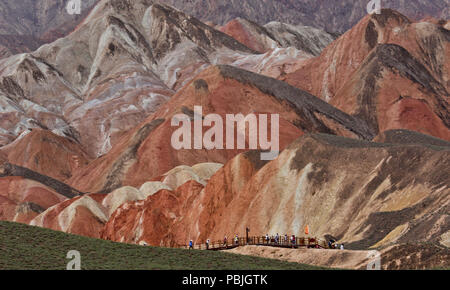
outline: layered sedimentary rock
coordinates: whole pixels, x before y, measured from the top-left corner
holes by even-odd
[[[98,237],[98,232],[102,229],[104,224],[107,220],[107,217],[102,207],[92,196],[86,195],[87,196],[78,197],[73,199],[67,200],[52,207],[43,212],[30,221],[30,225],[38,226],[66,232],[81,235],[93,237]],[[104,196],[100,196],[99,199],[104,198]]]
[[[24,167],[9,163],[8,157],[5,153],[1,152],[0,157],[0,219],[22,222],[27,222],[50,207],[56,205],[65,200],[85,194],[56,179]],[[34,164],[40,169],[47,168],[48,164]],[[60,162],[64,157],[64,154],[60,157],[55,159]],[[57,168],[51,172],[56,174],[60,173]],[[55,163],[60,166],[59,170],[63,165]],[[35,157],[40,156],[38,152]]]
[[[262,26],[239,18],[222,28],[228,35],[171,7],[148,0],[102,0],[71,34],[33,52],[0,59],[0,146],[0,203],[0,219],[12,220],[82,235],[128,243],[175,246],[192,239],[197,243],[245,233],[245,228],[250,227],[252,235],[279,234],[303,235],[304,226],[309,225],[311,235],[322,238],[334,238],[350,249],[376,249],[382,252],[386,269],[409,267],[415,258],[417,267],[442,266],[441,260],[448,256],[449,236],[449,133],[448,25],[440,20],[428,19],[415,23],[397,12],[384,9],[380,15],[366,16],[358,25],[322,50],[331,39],[329,34],[305,27],[275,23]],[[228,115],[252,115],[260,126],[267,116],[268,141],[273,138],[274,114],[279,116],[279,156],[271,161],[262,159],[261,139],[254,147],[250,128],[241,125],[236,131],[246,134],[243,147],[214,135],[215,148],[194,148],[193,143],[212,129],[212,123],[195,130],[194,121],[204,121],[212,115],[225,121]],[[191,145],[179,150],[173,143],[179,117],[190,121],[185,130]],[[226,128],[214,123],[226,136]]]
[[[70,233],[99,238],[106,235],[104,225],[114,218],[111,225],[113,232],[109,231],[110,235],[115,235],[122,242],[133,242],[139,240],[141,235],[154,236],[161,234],[164,229],[164,220],[160,212],[165,211],[172,213],[176,209],[161,201],[157,201],[153,209],[157,214],[144,220],[142,216],[137,217],[136,223],[129,224],[125,221],[118,221],[122,219],[133,221],[136,217],[131,214],[134,207],[155,200],[162,196],[159,192],[168,192],[177,191],[184,187],[186,183],[192,182],[199,185],[198,188],[202,188],[209,180],[222,166],[221,164],[205,163],[207,164],[198,164],[192,167],[185,166],[173,169],[161,176],[161,181],[149,181],[142,185],[139,189],[128,186],[122,187],[108,194],[88,194],[61,202],[47,209],[34,217],[29,223],[38,226],[45,227]],[[124,231],[129,231],[129,227],[133,227],[133,231],[140,231],[139,236],[125,239],[120,233]],[[156,225],[160,230],[159,232],[151,230]],[[145,224],[147,231],[141,227]],[[125,212],[125,216],[120,214]]]
[[[0,151],[0,219],[21,222],[27,222],[48,208],[70,198],[84,194],[79,191],[58,180],[68,178],[67,174],[75,167],[81,166],[86,160],[83,153],[76,144],[71,143],[63,138],[54,135],[49,132],[35,131],[23,136],[9,147],[3,147]],[[47,173],[53,177],[45,175]]]
[[[3,100],[9,108],[8,113],[18,121],[9,123],[9,127],[2,126],[6,135],[18,136],[27,127],[39,127],[49,129],[60,135],[82,143],[89,154],[94,157],[103,154],[109,150],[112,142],[124,131],[132,128],[162,103],[166,101],[173,93],[155,74],[151,68],[152,59],[150,49],[141,32],[134,27],[133,19],[128,19],[132,24],[124,23],[115,11],[117,2],[102,1],[76,31],[64,38],[41,48],[35,53],[15,56],[4,60],[0,66],[4,67],[2,72],[3,82]],[[143,7],[136,4],[136,10]]]
[[[91,156],[97,156],[108,152],[111,146],[122,133],[132,128],[154,111],[174,93],[170,88],[185,75],[179,69],[184,68],[186,74],[192,74],[191,68],[198,68],[209,62],[206,56],[223,47],[231,51],[252,52],[246,46],[202,23],[168,7],[160,5],[152,5],[153,1],[140,1],[132,4],[126,1],[101,1],[79,27],[70,35],[51,44],[42,47],[35,53],[14,56],[3,60],[0,65],[2,83],[0,90],[0,94],[10,121],[2,126],[4,130],[3,144],[7,144],[27,128],[39,127],[49,129],[58,134],[80,142]],[[190,57],[172,57],[184,53]]]
[[[448,30],[437,24],[427,22],[413,23],[402,15],[392,10],[385,10],[379,15],[375,14],[364,18],[361,22],[325,49],[321,56],[306,61],[298,71],[286,75],[280,78],[291,84],[301,88],[323,99],[343,111],[366,120],[373,131],[380,132],[392,129],[406,129],[413,130],[448,140],[450,135],[449,110],[449,86],[448,79],[450,46]]]
[[[64,181],[70,178],[75,170],[88,164],[89,159],[86,154],[81,148],[80,144],[52,133],[48,131],[40,129],[35,129],[31,131],[26,131],[12,143],[6,146],[3,146],[0,150],[7,162],[30,169],[41,174],[54,178],[61,181]]]
[[[0,59],[15,54],[33,51],[43,44],[52,42],[59,38],[67,35],[85,18],[98,0],[88,0],[80,1],[81,5],[80,15],[76,14],[70,15],[65,8],[69,1],[59,0],[41,0],[37,1],[25,0],[20,1],[8,0],[0,2]]]
[[[279,49],[262,55],[231,37],[171,7],[148,0],[133,1],[115,0],[99,2],[91,12],[71,34],[52,43],[41,47],[35,52],[11,56],[0,61],[0,101],[3,117],[0,124],[0,144],[7,145],[29,128],[41,128],[80,143],[90,157],[98,157],[107,153],[125,132],[136,126],[157,109],[196,75],[213,64],[230,64],[274,77],[295,71],[302,61],[311,57],[309,53],[292,47]]]
[[[276,48],[282,48],[293,47],[299,50],[313,55],[317,55],[330,43],[334,40],[333,36],[321,30],[305,26],[297,26],[276,22],[271,22],[263,26],[242,18],[236,18],[220,28],[221,31],[231,36],[247,46],[259,52],[263,53]]]
[[[167,103],[134,130],[123,137],[109,153],[76,172],[70,180],[70,184],[78,186],[82,191],[107,193],[121,186],[129,185],[137,187],[145,182],[166,172],[179,165],[191,166],[200,162],[208,162],[225,163],[239,153],[250,149],[248,138],[244,148],[239,148],[235,144],[232,149],[227,147],[225,137],[223,141],[223,149],[217,148],[210,150],[192,148],[176,150],[172,143],[173,133],[180,127],[171,125],[173,117],[182,113],[193,118],[195,106],[201,106],[203,117],[209,114],[217,114],[226,120],[226,114],[242,114],[269,115],[268,119],[270,123],[273,114],[279,114],[279,137],[280,149],[284,148],[305,132],[318,132],[329,133],[371,140],[374,136],[362,121],[337,110],[325,102],[305,92],[290,86],[283,82],[229,66],[217,66],[204,71],[182,89]],[[211,127],[203,127],[203,134]],[[192,122],[192,136],[194,136]]]
[[[42,183],[19,176],[13,177],[4,177],[0,179],[0,219],[5,220],[21,222],[28,222],[46,209],[63,201],[65,197],[49,187],[42,184]]]
[[[341,137],[320,134],[301,137],[282,153],[278,159],[267,163],[259,161],[257,152],[241,154],[228,163],[213,176],[205,187],[193,180],[173,191],[163,190],[143,202],[127,204],[114,213],[105,228],[104,238],[138,243],[143,240],[151,244],[175,244],[191,239],[197,242],[203,242],[207,239],[220,240],[226,235],[243,234],[248,226],[254,234],[273,233],[303,235],[304,226],[309,225],[311,235],[317,237],[334,237],[351,249],[383,249],[392,245],[424,242],[444,245],[448,239],[449,223],[448,217],[449,201],[449,186],[445,170],[449,165],[449,143],[444,143],[439,146],[429,144],[415,135],[409,137],[416,140],[415,145],[367,142]],[[165,219],[162,227],[155,230],[159,226],[157,220]]]
[[[344,138],[324,135],[314,135],[301,138],[284,151],[278,159],[262,168],[244,188],[235,203],[230,204],[229,209],[213,232],[220,236],[230,231],[242,232],[247,225],[258,232],[287,232],[302,235],[304,226],[308,225],[313,236],[325,236],[330,235],[345,243],[347,248],[364,249],[398,243],[425,241],[439,242],[442,237],[448,230],[448,214],[449,198],[448,180],[442,170],[448,166],[448,147],[435,147],[427,145],[398,145],[362,142]],[[247,213],[239,218],[232,214],[240,206]],[[218,230],[225,225],[234,225],[228,230]]]
[[[264,25],[271,21],[283,22],[295,25],[301,24],[315,27],[323,29],[327,31],[343,33],[352,27],[362,18],[367,14],[367,5],[370,1],[362,0],[343,0],[338,3],[333,3],[327,0],[287,0],[283,1],[271,0],[233,0],[225,2],[218,0],[199,0],[195,1],[175,0],[166,0],[163,2],[174,6],[189,14],[193,15],[204,21],[210,21],[222,25],[238,17],[250,19],[259,24]],[[416,20],[431,16],[443,19],[448,19],[450,15],[448,4],[445,0],[415,0],[413,1],[382,1],[382,7],[394,9]]]

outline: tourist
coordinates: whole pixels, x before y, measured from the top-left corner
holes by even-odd
[[[189,242],[189,248],[190,250],[193,249],[193,242],[191,239]]]

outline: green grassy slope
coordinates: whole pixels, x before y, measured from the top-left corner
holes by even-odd
[[[232,254],[221,252],[146,247],[124,244],[72,235],[46,229],[8,222],[0,222],[0,269],[27,270],[65,270],[69,261],[66,257],[69,250],[78,250],[81,254],[81,269],[108,270],[163,270],[170,269],[193,270],[288,270],[300,270],[323,269],[317,267],[274,260]]]

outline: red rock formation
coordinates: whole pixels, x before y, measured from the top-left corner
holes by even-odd
[[[206,187],[193,180],[187,182],[173,191],[163,190],[143,201],[127,203],[121,206],[111,217],[106,226],[101,238],[117,241],[123,241],[138,244],[143,241],[149,244],[165,246],[183,245],[190,239],[199,242],[207,241],[208,233],[212,233],[219,220],[223,218],[223,213],[229,204],[257,170],[258,170],[266,163],[260,160],[260,152],[254,151],[239,155],[212,176]]]
[[[263,53],[280,46],[275,39],[270,37],[267,32],[264,28],[243,19],[238,18],[233,20],[229,22],[224,26],[219,30],[231,36],[248,47],[258,52]]]
[[[179,127],[171,127],[171,117],[181,113],[192,115],[194,106],[202,106],[204,115],[215,113],[223,117],[228,114],[248,113],[280,114],[280,148],[283,149],[304,132],[332,132],[336,134],[370,139],[374,137],[362,122],[343,113],[314,97],[279,81],[227,66],[220,66],[208,69],[187,85],[141,125],[121,139],[111,152],[78,171],[70,181],[72,185],[83,191],[108,193],[119,187],[127,185],[137,187],[179,165],[191,165],[204,162],[225,163],[237,154],[246,150],[174,150],[171,144],[172,133]]]
[[[293,27],[273,23],[264,27],[241,20],[231,23],[223,29],[244,44],[170,7],[144,0],[134,1],[101,1],[92,14],[69,36],[30,54],[15,56],[0,61],[0,106],[3,111],[0,121],[0,144],[10,144],[0,149],[0,219],[15,220],[71,233],[129,243],[173,246],[191,239],[197,242],[222,239],[224,235],[243,234],[246,227],[250,227],[253,234],[301,234],[306,223],[315,237],[334,236],[352,249],[382,248],[412,242],[448,243],[449,184],[447,176],[449,155],[448,142],[418,133],[423,132],[450,141],[448,93],[449,46],[448,32],[440,21],[414,23],[390,9],[364,18],[358,25],[330,45],[318,58],[309,59],[320,50],[321,41],[308,48]],[[174,115],[183,114],[193,120],[196,106],[202,106],[202,115],[253,114],[279,114],[281,156],[270,162],[261,161],[261,151],[248,151],[249,137],[245,139],[246,149],[174,149],[171,143],[172,135],[179,128],[170,125]],[[296,47],[270,49],[274,43],[276,47],[291,43]],[[99,157],[90,162],[87,154]],[[282,78],[284,82],[261,74]],[[234,65],[213,65],[227,62]],[[202,128],[203,135],[210,128]],[[39,128],[28,133],[28,128]]]
[[[305,26],[297,26],[276,22],[271,22],[263,26],[242,18],[238,18],[229,22],[219,30],[231,36],[242,43],[256,51],[263,53],[278,48],[284,48],[291,47],[312,55],[319,55],[324,48],[334,40],[333,36],[321,30]]]
[[[1,161],[0,168],[0,219],[12,220],[22,222],[28,222],[39,214],[51,207],[60,203],[68,198],[72,198],[84,194],[57,180],[29,169],[16,165],[7,162],[5,153],[1,152],[0,157]],[[26,155],[29,151],[25,150],[23,153]]]
[[[448,183],[440,170],[448,165],[448,145],[442,149],[428,149],[422,145],[410,146],[398,146],[369,143],[338,137],[320,135],[302,137],[285,151],[277,160],[271,162],[260,170],[234,198],[209,237],[220,238],[225,234],[242,233],[247,225],[256,233],[293,233],[301,236],[304,224],[308,224],[312,235],[321,237],[329,234],[338,238],[350,248],[367,248],[374,245],[381,246],[397,242],[418,241],[439,241],[446,230],[439,220],[446,219],[444,212],[450,203]],[[436,231],[431,234],[427,232],[436,226]],[[236,213],[245,213],[243,216]]]
[[[195,221],[185,214],[187,210],[193,206],[192,201],[200,194],[203,189],[202,185],[194,181],[189,181],[173,192],[165,190],[160,191],[144,201],[128,203],[119,207],[105,226],[105,228],[101,238],[116,241],[139,244],[139,242],[144,241],[148,244],[164,246],[176,246],[186,240],[190,233],[186,226],[192,227]]]
[[[82,150],[80,145],[71,140],[58,136],[46,130],[36,129],[20,137],[14,142],[1,148],[0,151],[6,156],[7,162],[24,167],[45,175],[52,177],[61,181],[65,181],[71,177],[73,171],[86,165],[89,160],[86,153]]]
[[[300,138],[282,153],[278,159],[266,163],[260,161],[258,152],[249,152],[239,155],[229,162],[210,179],[206,187],[194,181],[190,181],[173,191],[163,190],[143,201],[131,201],[118,208],[106,224],[102,237],[110,240],[169,246],[184,244],[190,239],[202,244],[206,239],[221,240],[224,236],[243,235],[247,226],[254,235],[285,233],[303,236],[304,225],[308,223],[311,236],[322,238],[328,236],[336,237],[350,249],[386,248],[390,246],[421,242],[447,243],[446,236],[448,219],[446,212],[450,204],[448,182],[443,171],[448,165],[449,143],[435,138],[406,131],[388,133],[386,138],[398,145],[367,142],[328,135],[306,135]],[[392,251],[390,259],[397,259]]]
[[[449,240],[446,235],[447,215],[449,204],[449,187],[445,170],[448,166],[450,143],[436,138],[405,130],[385,132],[376,139],[388,143],[376,143],[323,134],[304,135],[286,148],[275,161],[261,161],[259,151],[251,151],[237,155],[222,168],[213,164],[201,164],[190,167],[181,166],[161,175],[158,180],[144,184],[140,190],[124,187],[108,195],[92,194],[63,201],[36,216],[28,210],[34,202],[40,202],[31,194],[23,201],[29,201],[14,213],[10,195],[2,196],[0,211],[8,218],[15,213],[16,220],[27,222],[32,217],[31,224],[82,235],[129,243],[168,246],[182,245],[191,239],[202,244],[206,239],[219,240],[224,236],[243,235],[247,226],[253,234],[276,233],[302,235],[304,224],[308,224],[312,237],[336,237],[350,249],[382,248],[389,252],[389,261],[399,260],[395,250],[386,247],[397,246],[401,251],[405,251],[404,243],[426,242],[446,244]],[[422,260],[421,265],[439,265],[440,261]],[[21,178],[2,178],[4,182]],[[400,259],[402,267],[410,264]]]
[[[33,225],[49,228],[75,234],[98,238],[102,235],[111,239],[121,236],[119,241],[133,242],[140,241],[140,236],[145,234],[146,238],[153,236],[152,243],[164,241],[168,233],[162,234],[164,230],[177,228],[172,237],[179,236],[187,227],[187,219],[185,224],[179,227],[169,222],[175,211],[175,206],[180,206],[177,215],[186,209],[196,207],[187,202],[191,199],[185,200],[186,194],[193,194],[193,199],[222,165],[211,163],[203,163],[192,167],[183,166],[175,168],[163,175],[160,182],[147,182],[139,189],[127,186],[118,189],[108,194],[91,194],[80,196],[61,202],[45,210],[40,210],[40,214],[33,213],[33,215],[28,214],[32,208],[31,202],[24,204],[18,209],[15,220],[26,221]],[[141,228],[142,223],[134,225],[122,222],[124,219],[131,220],[136,218],[140,220],[134,213],[138,214],[143,204],[151,204],[150,208],[156,211],[146,218],[146,229]],[[6,199],[2,199],[0,205],[4,215],[8,217],[11,207]],[[173,192],[181,199],[175,203],[167,203]],[[156,226],[160,231],[154,230],[155,224],[163,221],[166,217],[166,227]],[[102,229],[107,221],[106,232]],[[124,236],[128,233],[133,233],[133,236]],[[164,208],[169,209],[163,215]],[[188,184],[194,184],[189,188]]]
[[[306,61],[298,71],[280,78],[291,84],[306,90],[322,98],[345,112],[365,119],[374,131],[378,132],[393,129],[410,129],[445,139],[450,141],[450,132],[448,96],[449,86],[448,79],[450,47],[446,30],[435,24],[426,22],[412,23],[404,16],[391,10],[383,10],[382,14],[367,16],[356,26],[326,48],[320,57]]]
[[[38,182],[20,177],[4,177],[0,179],[0,220],[6,220],[23,222],[27,222],[46,209],[63,201],[65,197],[48,187]]]
[[[44,227],[69,233],[98,238],[107,219],[103,208],[96,200],[101,200],[97,197],[92,197],[87,195],[82,197],[78,197],[73,199],[67,200],[48,209],[30,221],[30,225]]]
[[[115,1],[100,1],[96,7],[73,33],[48,45],[42,46],[35,52],[13,56],[0,60],[0,103],[4,117],[0,121],[0,145],[8,144],[25,131],[32,128],[48,129],[54,133],[78,142],[91,157],[98,157],[106,154],[119,139],[153,113],[175,93],[202,71],[212,64],[231,64],[259,73],[275,77],[294,71],[304,59],[311,58],[310,54],[292,47],[274,50],[261,55],[227,35],[181,12],[163,4],[154,4],[150,1],[140,0],[130,5]],[[317,36],[326,35],[325,40],[314,36],[313,50],[323,48],[330,36],[321,31]],[[302,47],[309,51],[308,45]]]
[[[9,221],[13,220],[16,213],[15,210],[17,206],[17,204],[9,199],[2,195],[0,195],[0,220],[5,220]]]
[[[448,112],[450,107],[447,101],[447,90],[429,74],[426,69],[405,50],[399,46],[393,45],[380,45],[368,56],[361,68],[352,75],[346,85],[340,89],[330,103],[335,106],[353,115],[359,116],[367,121],[371,127],[381,132],[393,129],[409,129],[438,137],[450,141],[450,121]],[[416,74],[422,70],[423,74]]]

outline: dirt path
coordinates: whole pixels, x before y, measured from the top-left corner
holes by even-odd
[[[315,249],[290,249],[270,247],[260,246],[246,246],[227,251],[228,252],[238,254],[269,258],[312,265],[329,267],[333,268],[354,269],[366,269],[368,262],[368,256],[370,251],[333,250]]]

